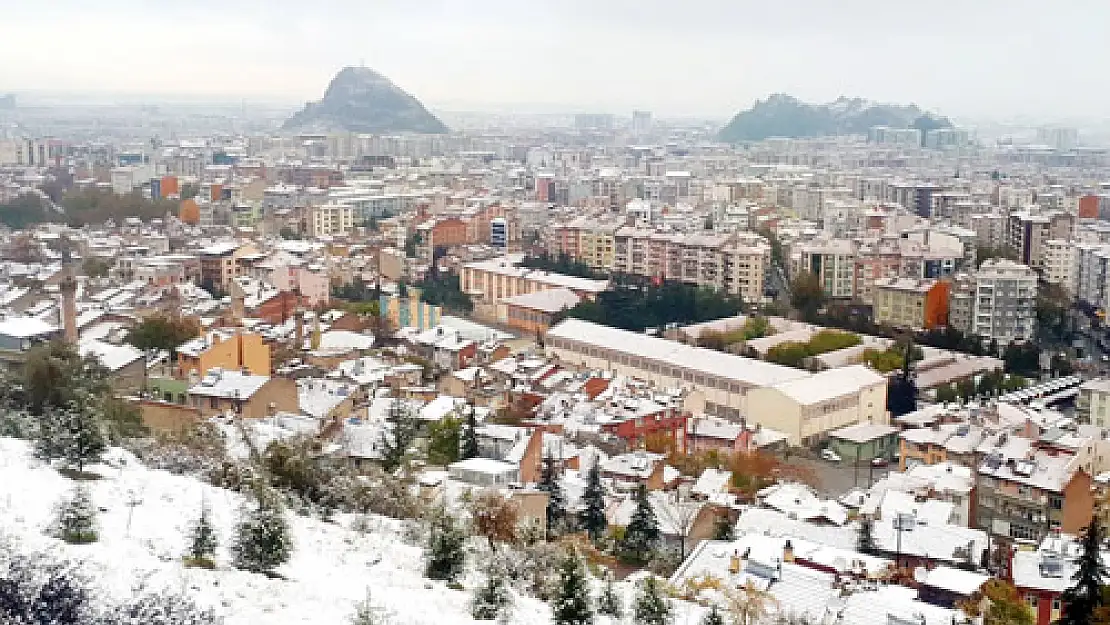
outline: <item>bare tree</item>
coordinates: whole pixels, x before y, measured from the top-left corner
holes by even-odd
[[[680,561],[685,559],[687,543],[705,503],[686,499],[676,488],[673,498],[663,501],[662,505],[656,506],[663,526],[664,535],[672,532],[678,537],[680,552]]]
[[[727,610],[736,625],[755,625],[771,614],[771,609],[779,607],[779,602],[770,592],[757,588],[749,579],[743,588],[726,590],[725,594],[727,603]]]

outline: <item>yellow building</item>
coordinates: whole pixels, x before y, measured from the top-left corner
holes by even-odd
[[[180,376],[185,377],[193,373],[203,376],[208,371],[216,368],[228,371],[248,371],[254,375],[269,375],[271,370],[271,359],[270,348],[258,334],[213,330],[202,336],[187,342],[177,348],[178,370]]]

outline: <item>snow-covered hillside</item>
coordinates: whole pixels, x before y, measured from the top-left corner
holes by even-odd
[[[344,625],[369,587],[375,604],[390,611],[396,624],[472,623],[467,611],[470,592],[447,589],[443,583],[423,579],[421,549],[402,542],[397,521],[373,517],[378,528],[365,533],[349,529],[352,517],[338,516],[336,523],[290,515],[296,546],[292,560],[277,571],[287,579],[274,579],[231,569],[226,548],[242,496],[188,478],[145,468],[129,453],[113,448],[106,463],[93,469],[105,477],[89,483],[95,504],[103,510],[99,516],[100,540],[91,545],[71,546],[46,535],[57,502],[72,489],[73,482],[33,457],[29,443],[0,437],[0,533],[9,534],[30,549],[49,549],[57,557],[81,561],[93,582],[111,597],[128,598],[141,583],[151,590],[174,589],[224,616],[228,625]],[[185,569],[181,563],[187,529],[204,502],[211,507],[213,521],[220,532],[219,570]],[[512,623],[529,624],[550,623],[550,608],[536,599],[517,597]],[[481,578],[473,577],[466,585],[472,587]],[[693,617],[683,617],[677,623],[693,622]]]

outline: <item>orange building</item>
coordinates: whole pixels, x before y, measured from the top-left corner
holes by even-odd
[[[199,223],[200,216],[199,211],[199,207],[194,199],[181,200],[179,207],[179,217],[183,222],[191,225],[195,225]]]
[[[208,370],[217,369],[232,371],[247,371],[255,375],[269,375],[271,364],[270,347],[265,344],[261,336],[256,334],[219,331],[211,331],[205,335],[187,342],[177,348],[178,370],[180,376],[185,377],[192,373],[203,376]]]
[[[163,176],[160,181],[160,190],[162,197],[175,196],[180,196],[180,191],[177,176]]]
[[[1078,213],[1078,218],[1099,218],[1099,197],[1094,195],[1087,195],[1079,198]]]
[[[433,225],[429,231],[429,238],[428,243],[430,247],[449,247],[467,244],[468,229],[466,223],[462,220],[455,217],[451,217],[439,221]]]

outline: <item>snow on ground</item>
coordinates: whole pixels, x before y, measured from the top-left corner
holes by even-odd
[[[469,592],[452,590],[423,578],[421,547],[403,544],[397,521],[373,517],[378,528],[366,534],[347,528],[352,518],[340,515],[335,524],[289,514],[296,547],[291,560],[277,570],[286,579],[274,579],[231,569],[228,548],[242,496],[193,479],[143,467],[131,454],[114,448],[102,464],[90,469],[104,477],[87,483],[99,509],[99,541],[89,545],[69,545],[46,535],[57,502],[70,491],[75,483],[33,456],[31,446],[24,441],[0,437],[0,532],[16,537],[26,548],[50,550],[55,556],[82,562],[93,583],[114,599],[131,596],[141,584],[151,591],[169,587],[224,615],[227,625],[346,625],[356,603],[364,598],[369,587],[375,604],[391,612],[396,625],[473,623],[468,614]],[[205,502],[210,506],[213,522],[221,535],[217,570],[187,569],[181,563],[188,528]],[[550,623],[550,609],[539,600],[517,596],[511,623],[525,625]],[[695,624],[701,610],[693,606],[675,605],[681,610],[675,625]],[[474,587],[481,579],[473,576],[465,585]],[[632,590],[625,586],[626,603]]]

